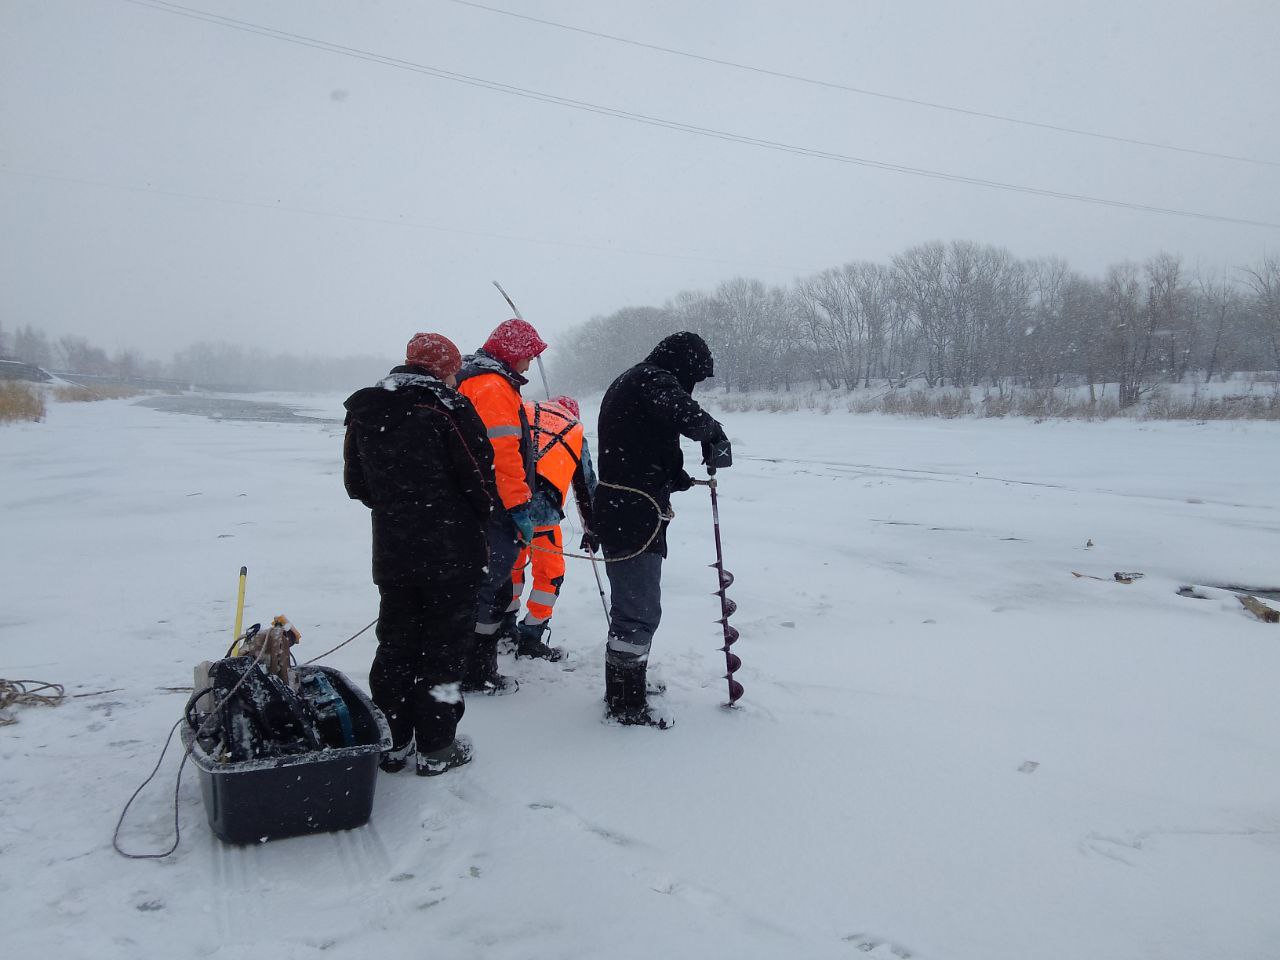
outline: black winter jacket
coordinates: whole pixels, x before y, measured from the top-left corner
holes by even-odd
[[[359,390],[345,401],[344,481],[348,495],[372,509],[374,582],[380,585],[414,583],[456,575],[467,580],[474,579],[488,559],[484,525],[497,499],[491,451],[484,426],[467,399],[418,367],[398,366],[379,385]]]
[[[601,541],[606,557],[626,556],[639,550],[653,533],[660,519],[651,502],[643,496],[609,487],[610,482],[646,491],[656,501],[664,515],[669,513],[671,492],[688,489],[691,481],[684,469],[679,440],[681,435],[700,441],[724,435],[719,423],[702,409],[690,395],[695,384],[714,374],[713,360],[705,342],[696,334],[684,332],[665,337],[646,359],[619,376],[607,390],[601,404],[598,427],[600,484],[593,502],[593,531]],[[666,555],[665,521],[646,551]]]

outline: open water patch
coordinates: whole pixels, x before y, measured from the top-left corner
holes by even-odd
[[[300,414],[292,407],[282,403],[196,394],[152,396],[139,400],[136,404],[165,412],[207,417],[212,420],[222,420],[279,423],[306,423],[337,424],[338,420]]]
[[[1220,583],[1205,583],[1204,586],[1231,592],[1241,596],[1253,596],[1260,599],[1266,599],[1274,601],[1280,601],[1280,586],[1252,587],[1238,584]]]

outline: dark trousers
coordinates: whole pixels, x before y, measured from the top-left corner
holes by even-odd
[[[487,569],[474,604],[474,626],[476,634],[482,637],[496,635],[502,620],[513,599],[511,574],[519,550],[516,527],[506,510],[497,510],[490,518],[486,526],[489,556]]]
[[[465,707],[458,688],[473,640],[476,579],[453,577],[449,579],[437,578],[422,583],[379,585],[381,599],[377,629],[378,647],[370,673],[371,698],[387,718],[395,747],[403,747],[415,735],[419,752],[434,751],[451,744]]]
[[[653,636],[661,619],[660,582],[663,558],[659,553],[647,552],[637,557],[606,564],[611,593],[609,634],[605,662],[624,669],[642,669],[647,663]]]

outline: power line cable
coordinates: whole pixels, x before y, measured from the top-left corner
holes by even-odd
[[[1123,209],[1280,230],[1280,223],[1138,203],[987,179],[847,155],[719,130],[568,98],[432,67],[203,11],[160,0],[122,0],[128,3],[195,19],[299,45],[335,53],[527,99],[686,133],[770,150],[914,176]]]
[[[571,32],[711,64],[844,92],[983,119],[1042,129],[1060,133],[1087,137],[1157,149],[1257,165],[1280,167],[1280,161],[1225,153],[1161,142],[1123,136],[952,105],[845,84],[710,56],[537,17],[468,0],[449,0],[455,4]]]

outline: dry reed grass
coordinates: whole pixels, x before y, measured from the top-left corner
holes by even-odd
[[[46,413],[44,392],[38,388],[34,388],[22,383],[14,382],[0,382],[0,423],[26,421],[39,422],[43,421]]]
[[[141,395],[144,391],[126,385],[116,384],[99,384],[91,387],[75,384],[55,387],[53,391],[54,398],[59,402],[88,402],[112,399],[125,399]]]
[[[714,408],[726,413],[759,411],[777,413],[811,411],[828,414],[839,408],[854,413],[871,413],[939,419],[1024,417],[1035,420],[1066,419],[1094,421],[1125,417],[1149,420],[1280,420],[1280,392],[1221,397],[1175,397],[1158,389],[1134,407],[1122,410],[1115,398],[1105,397],[1092,401],[1071,392],[1044,388],[991,392],[976,398],[964,390],[897,389],[870,396],[850,396],[835,392],[717,394],[709,398]]]

